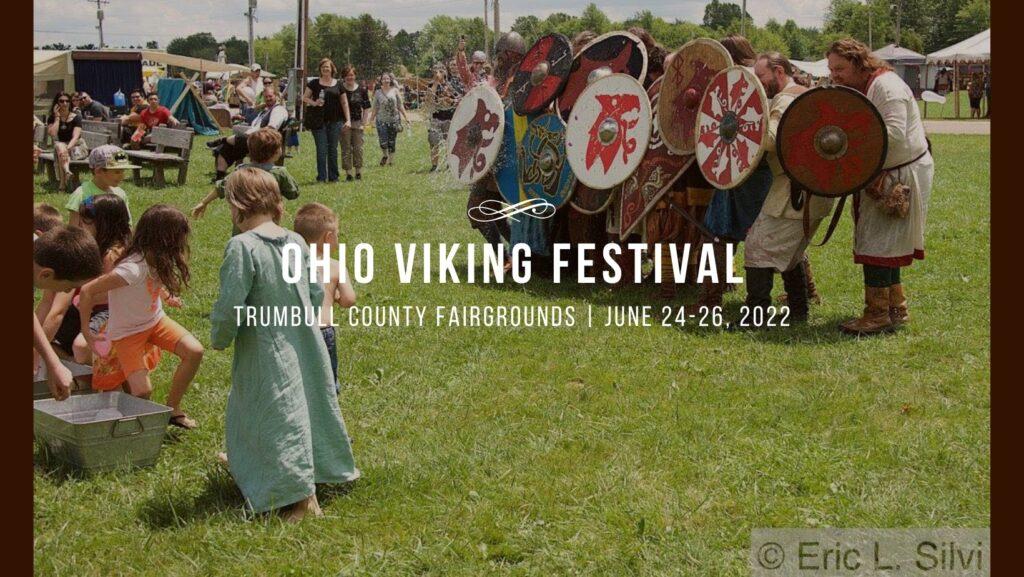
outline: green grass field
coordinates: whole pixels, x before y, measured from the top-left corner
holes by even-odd
[[[810,252],[823,300],[806,327],[757,333],[730,333],[704,328],[449,329],[445,328],[340,329],[342,406],[363,478],[347,488],[321,494],[325,517],[290,526],[274,516],[246,517],[241,496],[213,456],[223,448],[225,402],[230,383],[231,351],[209,351],[184,405],[201,427],[167,441],[155,468],[76,478],[51,467],[37,450],[35,468],[35,558],[37,574],[66,576],[203,575],[748,575],[750,530],[759,527],[987,527],[990,523],[990,230],[989,141],[986,136],[932,136],[937,167],[928,224],[928,258],[903,272],[914,320],[894,335],[859,340],[840,335],[835,326],[862,309],[861,271],[852,263],[850,219],[846,217],[831,243]],[[396,167],[378,168],[374,137],[368,137],[365,181],[316,186],[312,143],[305,133],[301,156],[288,162],[302,188],[300,202],[323,201],[339,212],[346,243],[371,242],[378,250],[376,279],[357,289],[360,305],[560,304],[565,305],[662,304],[649,286],[619,290],[535,281],[526,286],[399,284],[390,246],[397,242],[482,242],[465,220],[466,191],[444,175],[430,175],[424,126],[417,125],[413,139],[401,136]],[[193,284],[175,318],[208,344],[208,313],[216,296],[220,256],[231,229],[227,207],[218,201],[193,228]],[[208,190],[210,155],[197,146],[188,185],[157,190],[126,185],[135,218],[150,204],[166,201],[186,210]],[[163,400],[176,359],[165,359],[155,375],[155,400]],[[36,200],[62,205],[66,200],[37,181]],[[730,311],[743,299],[743,288],[726,296]],[[696,289],[686,288],[675,304],[693,301]]]
[[[956,119],[955,102],[954,93],[948,93],[945,104],[928,103],[926,112],[924,101],[919,100],[918,105],[922,118],[933,119]],[[965,120],[970,119],[970,101],[966,89],[959,92],[960,100],[960,119]],[[986,99],[982,98],[982,115],[986,114],[988,110],[988,106]]]

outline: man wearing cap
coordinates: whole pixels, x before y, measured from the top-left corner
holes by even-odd
[[[113,194],[123,199],[127,207],[129,203],[125,191],[119,187],[124,178],[124,171],[128,169],[136,169],[140,167],[130,163],[127,154],[117,146],[107,144],[97,147],[90,151],[88,161],[93,177],[91,181],[86,181],[71,194],[65,207],[69,212],[69,225],[80,226],[81,222],[79,212],[81,205],[94,196],[104,194]]]
[[[526,52],[525,42],[518,33],[510,32],[502,35],[495,46],[497,57],[493,75],[488,76],[482,72],[487,58],[482,52],[478,51],[473,55],[473,67],[466,67],[465,39],[460,39],[456,56],[456,65],[461,79],[467,90],[479,84],[485,83],[495,89],[503,100],[507,97],[508,89],[515,71]],[[467,205],[467,214],[487,200],[500,200],[501,198],[492,172],[472,185]],[[502,239],[510,240],[511,234],[507,220],[491,222],[479,222],[470,218],[471,226],[482,234],[490,245],[503,245]],[[505,267],[512,266],[510,260]]]

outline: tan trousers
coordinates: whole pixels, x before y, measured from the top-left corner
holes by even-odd
[[[357,172],[363,168],[363,154],[364,132],[363,128],[357,128],[343,127],[341,133],[342,167],[344,171],[348,172],[355,168]]]

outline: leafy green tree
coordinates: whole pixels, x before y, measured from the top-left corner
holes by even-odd
[[[426,76],[433,65],[437,63],[445,63],[453,58],[461,36],[466,36],[466,43],[467,57],[474,51],[484,49],[484,23],[482,18],[469,18],[453,17],[445,15],[436,15],[430,19],[421,31],[416,43],[418,58],[418,68],[414,71],[422,76]]]
[[[612,30],[612,24],[610,20],[594,3],[590,3],[584,9],[580,17],[575,23],[580,28],[574,32],[578,32],[582,30],[590,30],[600,35]]]
[[[155,50],[159,49],[159,44],[156,40],[152,40],[147,42],[146,41],[145,48],[151,50]]]
[[[524,39],[527,45],[531,45],[542,36],[539,31],[541,22],[537,16],[533,15],[519,16],[513,23],[511,30],[520,34]]]
[[[960,35],[967,38],[987,29],[991,27],[991,7],[990,0],[973,0],[961,7],[957,14],[957,23],[960,30]]]
[[[417,56],[417,51],[416,42],[421,32],[417,32],[409,33],[403,29],[395,34],[392,44],[397,61],[410,70],[414,70],[418,67]]]
[[[714,29],[723,30],[728,28],[734,23],[740,21],[743,15],[743,10],[738,4],[717,0],[713,0],[706,5],[703,20],[704,27]],[[745,14],[749,23],[751,19],[749,13]]]
[[[217,50],[219,44],[212,34],[208,32],[199,32],[183,38],[174,38],[167,46],[167,53],[212,60],[216,58]]]
[[[220,42],[225,48],[227,62],[244,64],[248,64],[248,42],[232,36],[228,39]],[[255,52],[255,57],[257,62],[261,62],[261,65],[268,66],[261,61],[262,54]]]

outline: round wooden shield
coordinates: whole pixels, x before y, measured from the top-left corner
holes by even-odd
[[[450,125],[447,143],[448,163],[452,174],[459,181],[465,184],[474,183],[488,173],[497,156],[502,143],[502,136],[504,128],[504,111],[500,97],[494,89],[485,85],[479,85],[468,92],[456,108]]]
[[[580,96],[572,110],[566,133],[566,146],[569,163],[578,180],[593,188],[608,189],[625,181],[641,162],[648,145],[651,133],[651,109],[649,97],[637,80],[627,74],[612,74],[590,84]]]
[[[783,169],[796,184],[822,196],[836,197],[858,191],[874,180],[883,168],[887,153],[888,139],[884,122],[874,104],[859,92],[846,87],[832,86],[808,90],[796,98],[781,116],[776,138],[776,150]]]
[[[713,76],[733,64],[730,54],[719,42],[704,37],[688,42],[668,59],[663,79],[662,97],[657,108],[655,121],[668,149],[679,154],[692,154],[694,150],[694,138],[698,108],[702,97]]]
[[[764,152],[763,147],[768,121],[768,102],[763,88],[757,77],[748,69],[742,66],[732,66],[720,72],[713,77],[701,101],[698,117],[695,147],[696,162],[706,180],[717,189],[731,189],[743,183],[756,168]]]
[[[603,213],[610,207],[618,197],[621,186],[617,186],[610,189],[596,189],[585,185],[577,181],[574,193],[570,201],[570,206],[577,211],[583,214],[592,215]]]
[[[694,158],[692,154],[676,154],[667,147],[657,121],[657,116],[661,112],[655,112],[655,119],[652,123],[651,136],[646,152],[640,165],[622,184],[619,199],[619,232],[620,238],[627,238],[636,227],[692,163]],[[659,79],[650,86],[647,92],[651,100],[652,109],[657,111],[661,93],[666,89],[663,80]]]
[[[519,115],[534,114],[545,110],[561,91],[567,79],[573,62],[572,49],[569,39],[563,35],[555,33],[542,37],[527,52],[514,75],[510,88],[514,110]]]
[[[599,78],[615,73],[627,74],[638,80],[644,79],[647,71],[647,51],[642,41],[634,35],[622,31],[608,33],[598,37],[585,46],[573,60],[568,78],[556,104],[558,111],[562,118],[567,120],[578,98],[590,83]]]
[[[521,187],[526,198],[539,198],[547,201],[557,208],[562,206],[572,194],[575,183],[575,178],[566,159],[565,144],[565,124],[557,114],[550,113],[539,116],[531,121],[520,143],[520,154],[519,163]]]

